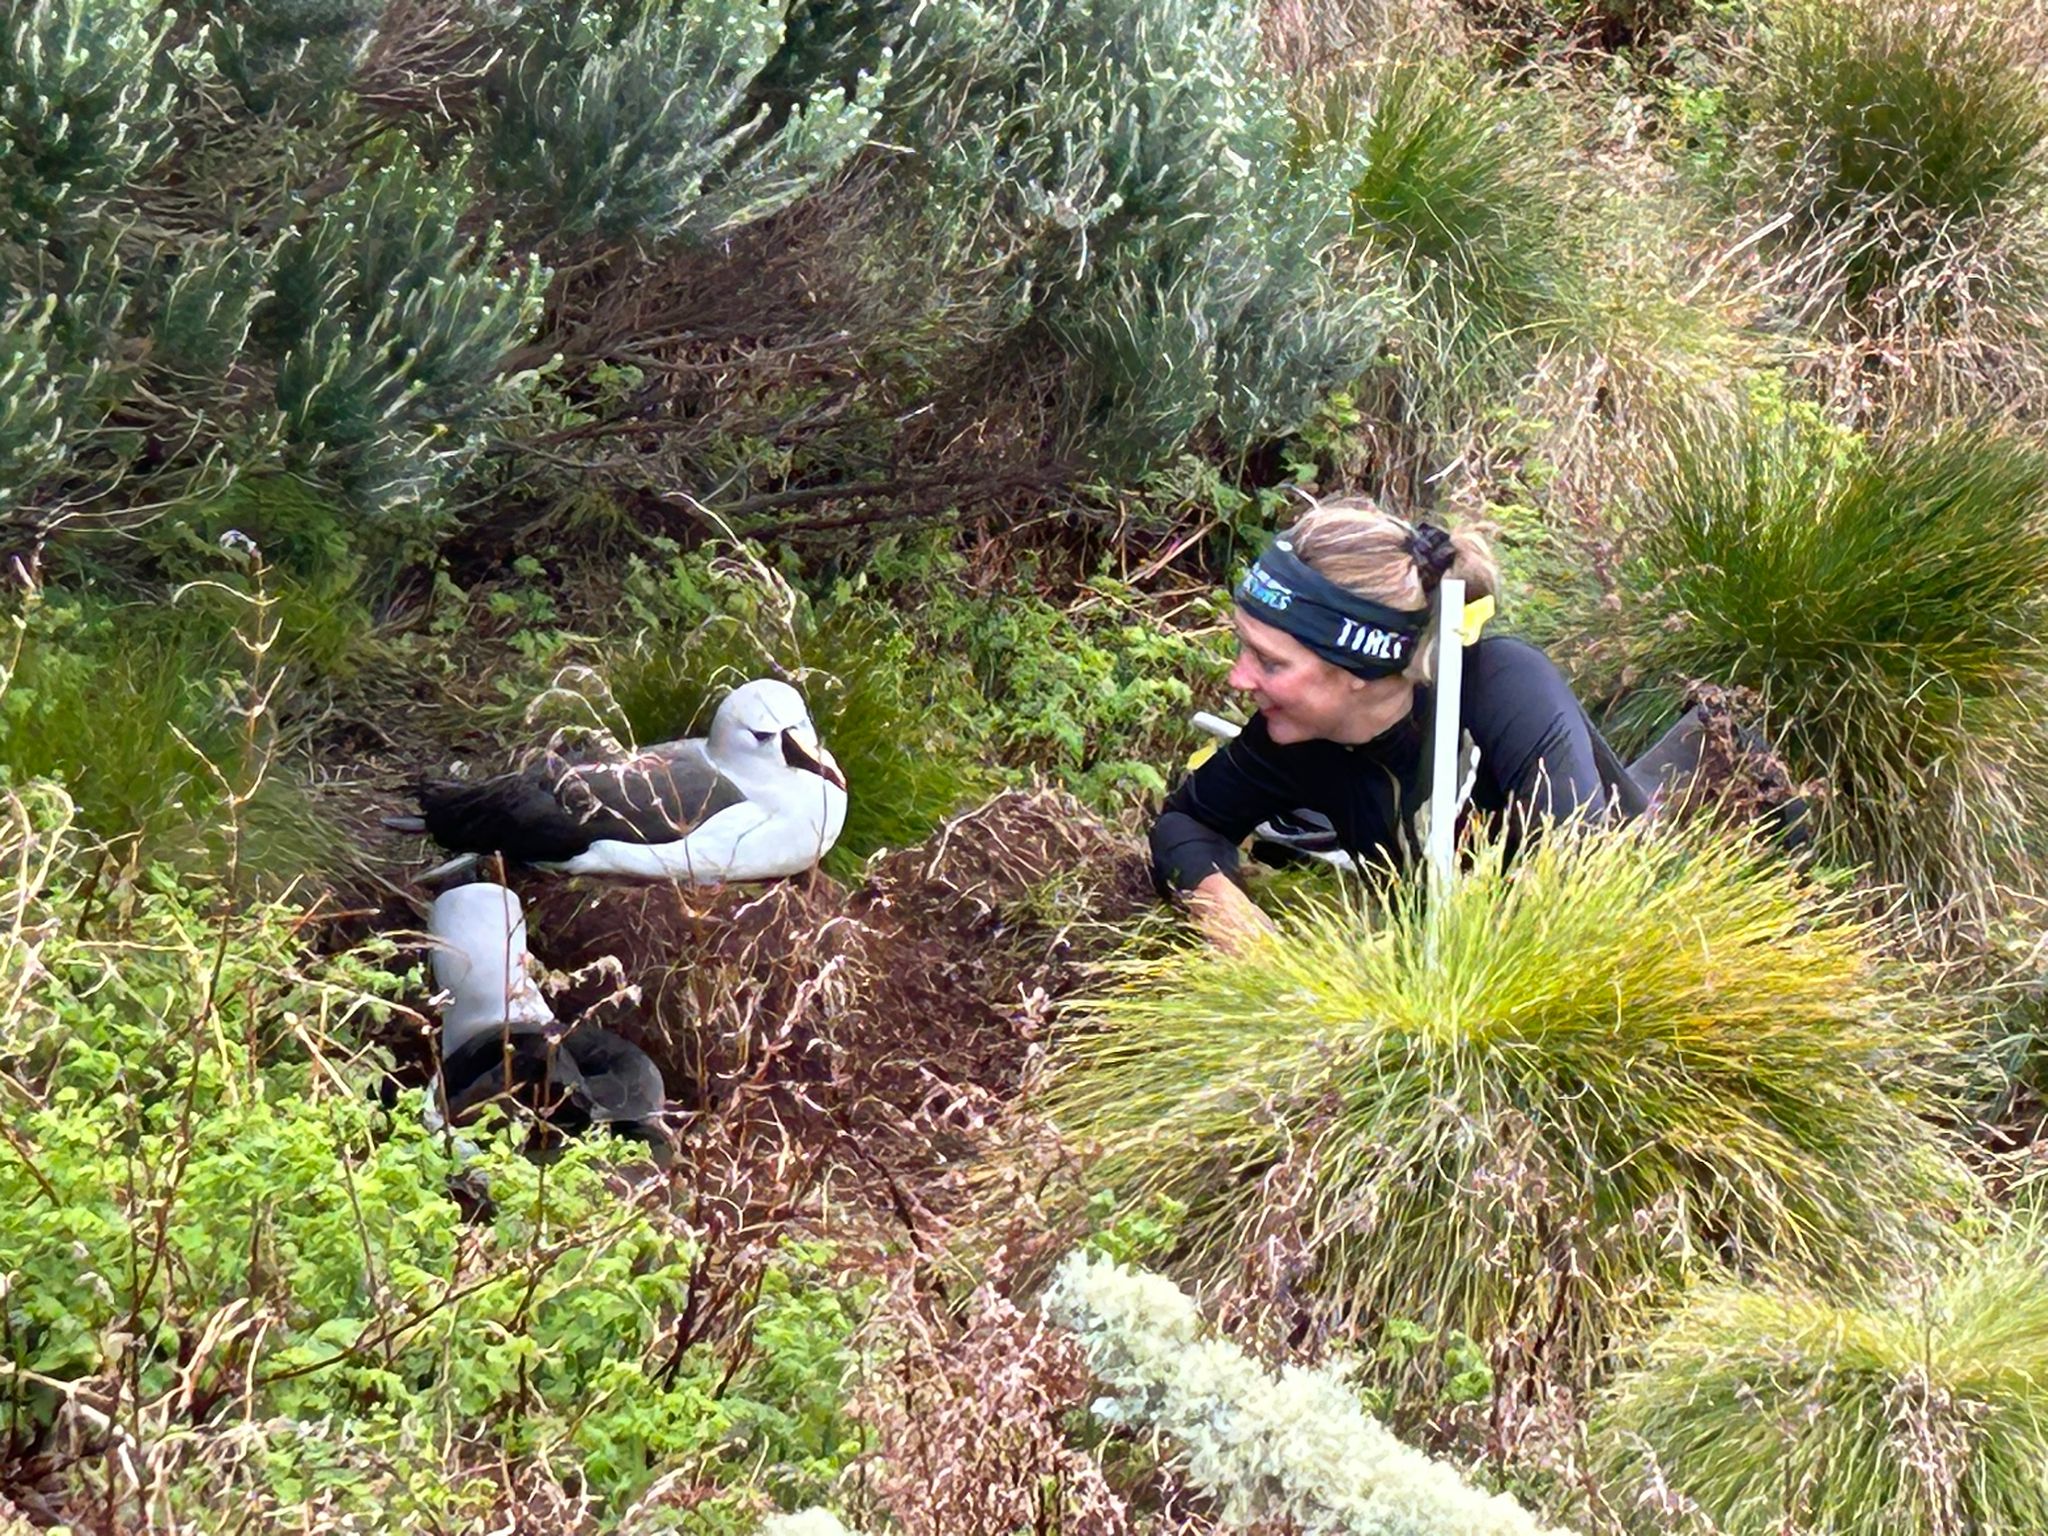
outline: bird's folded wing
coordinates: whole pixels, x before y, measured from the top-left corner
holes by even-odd
[[[659,843],[681,839],[714,814],[745,801],[743,793],[710,762],[699,742],[692,740],[647,749],[619,762],[576,766],[560,774],[552,789],[565,813],[574,818],[590,837],[632,842]]]

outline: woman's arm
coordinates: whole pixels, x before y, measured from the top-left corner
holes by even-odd
[[[1187,896],[1190,916],[1197,928],[1209,942],[1228,953],[1241,954],[1260,939],[1277,933],[1272,921],[1228,874],[1216,873],[1204,878]]]
[[[1150,836],[1154,881],[1163,894],[1185,897],[1196,925],[1212,940],[1231,949],[1244,935],[1271,928],[1269,923],[1236,883],[1240,843],[1263,819],[1293,809],[1300,798],[1259,717],[1254,717],[1242,733],[1195,768],[1168,798]]]

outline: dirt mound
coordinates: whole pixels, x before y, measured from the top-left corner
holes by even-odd
[[[762,1138],[811,1158],[829,1146],[836,1161],[882,1175],[902,1216],[931,1195],[929,1175],[977,1156],[978,1134],[1014,1094],[1040,1049],[1050,1012],[1130,923],[1155,905],[1143,854],[1068,796],[1045,791],[1007,793],[949,822],[921,847],[878,857],[859,886],[845,887],[820,874],[774,884],[708,888],[518,876],[533,946],[563,978],[556,1011],[603,1024],[640,1044],[655,1059],[684,1115],[684,1155],[716,1126],[718,1149],[697,1145],[699,1157],[739,1157],[734,1135],[756,1142],[744,1161],[756,1160]]]

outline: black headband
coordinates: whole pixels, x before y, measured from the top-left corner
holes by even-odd
[[[1430,609],[1402,610],[1373,602],[1327,579],[1302,562],[1285,536],[1279,536],[1259,558],[1234,592],[1235,600],[1245,611],[1294,637],[1321,658],[1359,677],[1391,676],[1404,672],[1428,624]]]

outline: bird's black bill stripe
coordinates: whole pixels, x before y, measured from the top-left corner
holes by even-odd
[[[784,761],[792,767],[816,773],[829,782],[844,790],[846,786],[845,779],[836,766],[829,764],[813,754],[796,739],[793,731],[785,729],[782,734]]]

